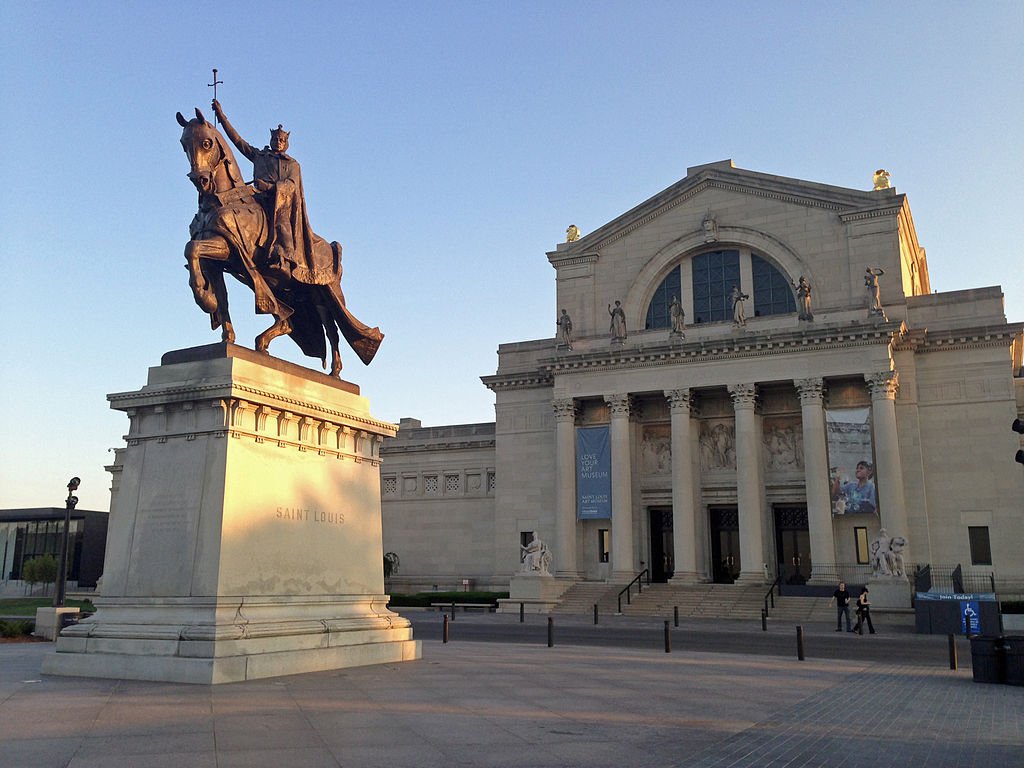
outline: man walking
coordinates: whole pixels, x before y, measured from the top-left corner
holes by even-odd
[[[834,601],[837,608],[837,626],[835,631],[839,632],[842,631],[842,622],[844,616],[847,632],[852,632],[849,606],[851,595],[847,590],[845,582],[840,582],[831,599],[829,605]]]

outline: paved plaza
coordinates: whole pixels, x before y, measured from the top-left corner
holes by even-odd
[[[39,674],[42,657],[54,649],[50,643],[0,645],[0,764],[9,768],[65,768],[284,766],[368,768],[479,766],[526,768],[792,766],[983,766],[989,768],[1024,766],[1024,688],[973,683],[970,668],[952,671],[936,651],[936,639],[912,635],[841,638],[861,646],[875,641],[903,646],[893,658],[846,660],[747,653],[587,645],[514,642],[456,640],[472,625],[508,626],[509,616],[458,616],[449,644],[417,621],[423,660],[216,686],[51,677]],[[826,626],[808,631],[808,647],[841,640]],[[752,648],[768,636],[744,630]],[[917,645],[923,649],[918,663],[903,662]]]

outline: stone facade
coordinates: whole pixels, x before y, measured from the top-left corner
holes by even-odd
[[[932,294],[925,251],[919,244],[906,197],[893,189],[860,191],[741,170],[728,161],[690,168],[685,178],[606,225],[547,254],[556,272],[557,302],[574,320],[573,349],[549,339],[500,344],[498,371],[482,380],[496,395],[493,446],[457,449],[458,437],[396,456],[403,434],[384,446],[385,548],[401,548],[405,576],[425,581],[457,574],[484,582],[505,581],[517,569],[517,545],[524,532],[537,532],[551,547],[558,577],[625,580],[646,566],[662,580],[760,582],[779,574],[796,584],[866,576],[869,543],[881,527],[909,542],[904,553],[907,563],[975,567],[1009,583],[1024,581],[1024,560],[1016,543],[1024,537],[1024,473],[1012,457],[1019,443],[1009,424],[1024,411],[1022,323],[1007,323],[998,286]],[[610,427],[612,500],[610,519],[576,520],[575,429],[591,425]],[[871,499],[857,514],[843,514],[854,467],[841,479],[827,438],[829,414],[846,409],[865,414]],[[463,495],[447,508],[431,499],[389,500],[388,478],[485,466],[495,467],[495,494],[474,499]],[[624,343],[611,343],[607,305],[621,298],[630,334]],[[677,295],[686,313],[686,336],[671,333],[664,306]],[[801,318],[794,287],[802,275],[811,286],[813,319]],[[744,325],[724,301],[735,284],[746,295]],[[435,551],[422,553],[409,528],[443,531],[426,538]],[[871,310],[871,273],[879,273],[881,312]]]

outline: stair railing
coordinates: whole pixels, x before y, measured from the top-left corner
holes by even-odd
[[[650,572],[648,568],[645,568],[624,588],[618,593],[618,613],[622,614],[622,597],[625,593],[627,604],[631,604],[631,587],[636,583],[638,590],[638,594],[642,594],[643,580],[646,577],[647,584],[650,585]]]
[[[772,583],[764,597],[764,614],[767,618],[769,614],[769,602],[772,608],[776,607],[774,598],[776,588],[779,588],[779,595],[781,598],[781,582],[784,575],[780,568],[780,572],[779,574]]]

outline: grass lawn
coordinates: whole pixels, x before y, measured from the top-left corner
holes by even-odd
[[[13,616],[35,618],[36,608],[52,606],[53,600],[52,596],[48,597],[0,598],[0,616]],[[89,600],[77,600],[67,599],[65,605],[71,607],[78,607],[84,611],[92,612],[96,609]]]

